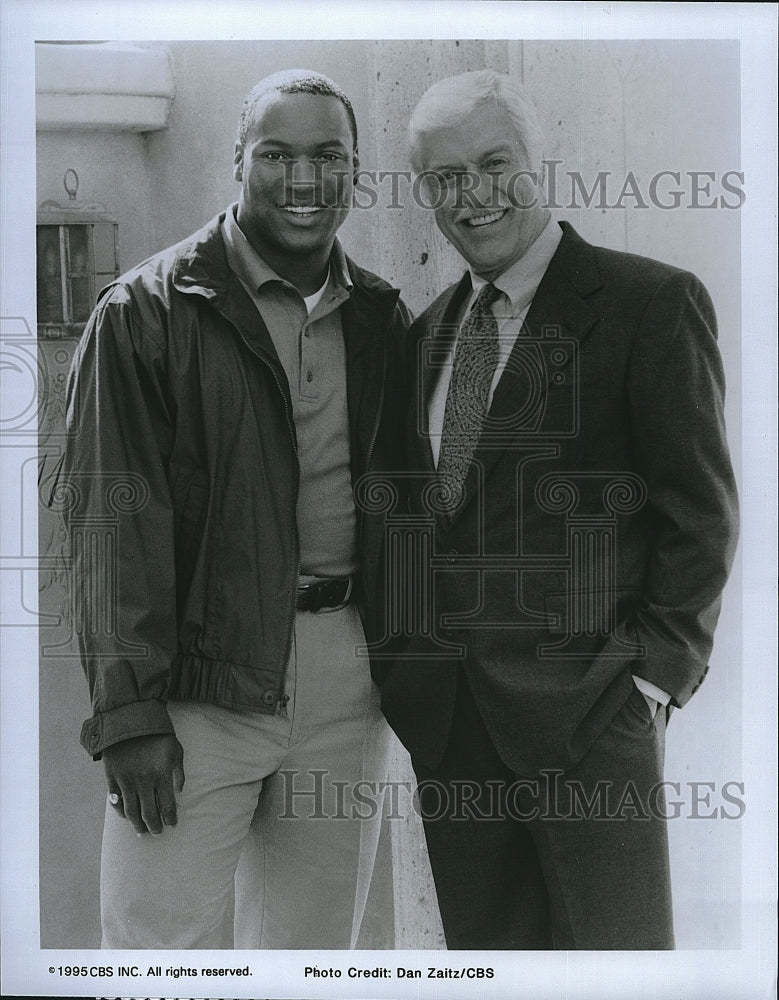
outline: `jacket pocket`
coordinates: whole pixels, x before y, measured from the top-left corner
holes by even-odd
[[[628,697],[611,721],[610,726],[628,736],[646,738],[648,734],[654,733],[655,725],[655,718],[652,714],[642,692],[634,685],[633,689]],[[664,711],[663,706],[658,706],[658,712]]]

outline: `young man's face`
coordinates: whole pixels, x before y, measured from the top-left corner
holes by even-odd
[[[283,274],[290,263],[294,268],[307,261],[315,268],[321,269],[329,257],[336,232],[347,216],[352,196],[353,176],[358,166],[347,109],[335,96],[304,93],[275,93],[258,106],[243,147],[236,145],[234,177],[241,183],[237,217],[239,225],[252,245],[271,267]]]
[[[503,108],[493,104],[478,105],[462,122],[423,133],[419,138],[418,153],[422,169],[438,172],[444,179],[443,187],[428,182],[429,203],[436,205],[436,220],[440,230],[481,277],[492,281],[520,258],[539,234],[547,219],[540,190],[526,174],[539,165],[529,163],[516,134],[516,126]]]

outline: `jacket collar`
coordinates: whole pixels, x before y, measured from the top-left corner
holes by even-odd
[[[511,315],[518,316],[530,305],[562,238],[562,232],[558,225],[550,215],[545,225],[520,259],[515,262],[492,280],[492,284],[508,299]],[[488,280],[476,274],[470,269],[471,280],[474,302],[477,295],[488,284]],[[505,301],[499,307],[501,312],[505,311]]]
[[[187,294],[197,294],[214,301],[216,306],[235,290],[236,282],[228,263],[220,227],[225,217],[224,211],[174,248],[173,284],[178,291]],[[360,313],[370,302],[371,315],[376,316],[376,309],[390,318],[399,296],[399,291],[369,272],[363,270],[344,253],[343,258],[349,278],[358,297],[356,308]]]
[[[238,224],[236,216],[237,205],[235,203],[226,210],[222,227],[222,234],[229,266],[239,277],[245,286],[256,289],[268,282],[279,282],[288,283],[276,272],[269,265],[252,246]],[[330,280],[348,291],[352,285],[346,262],[346,257],[337,236],[334,240],[329,263],[328,275],[322,288],[322,292]]]
[[[229,289],[231,272],[228,264],[221,232],[221,227],[225,213],[221,213],[173,249],[175,257],[173,265],[172,279],[174,287],[180,292],[187,294],[198,294],[210,300],[218,299],[224,297]]]
[[[340,306],[347,361],[347,389],[350,426],[354,436],[363,428],[372,428],[382,400],[377,389],[383,376],[386,334],[391,324],[400,292],[376,276],[364,270],[344,254],[344,261],[352,287],[350,297]],[[289,392],[286,378],[268,330],[243,286],[228,264],[221,228],[226,213],[222,213],[174,249],[173,284],[180,293],[203,296],[234,325],[249,349],[273,367],[287,399]]]
[[[587,300],[602,286],[596,256],[596,248],[581,238],[567,222],[559,222],[563,236],[534,296],[526,324],[534,333],[540,317],[546,321],[551,313],[564,324],[568,334],[581,338],[588,332],[597,317],[597,312]],[[456,321],[463,303],[472,290],[470,275],[467,271],[458,283],[447,289],[433,306],[434,314],[429,325],[434,336],[445,335]]]

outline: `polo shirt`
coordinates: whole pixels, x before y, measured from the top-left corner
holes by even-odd
[[[320,289],[305,299],[294,285],[279,276],[252,247],[236,221],[234,204],[226,213],[222,229],[228,263],[250,296],[268,330],[288,383],[296,435],[300,476],[296,515],[300,550],[300,574],[303,579],[351,576],[359,569],[356,525],[357,521],[352,488],[346,382],[346,355],[339,307],[350,297],[352,285],[341,245],[336,239],[332,252],[328,277]]]

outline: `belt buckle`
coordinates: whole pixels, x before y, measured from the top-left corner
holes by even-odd
[[[313,585],[312,583],[297,584],[296,607],[303,610],[311,610],[307,607],[304,607],[300,604],[298,604],[298,598],[304,593],[307,602],[311,600],[311,592]]]
[[[324,580],[298,585],[298,591],[306,592],[310,597],[311,604],[304,609],[311,613],[317,613],[324,608],[339,608],[345,606],[349,601],[353,588],[353,579],[350,575],[347,579],[347,587],[344,595],[336,604],[327,604],[328,592],[334,585],[343,583],[343,578],[335,580]]]
[[[343,607],[347,604],[352,590],[352,579],[350,576],[347,580],[347,587],[344,595],[339,600],[335,601],[332,595],[333,588],[343,585],[343,578],[334,580],[322,581],[317,587],[317,598],[316,607],[312,609],[316,614],[324,609],[333,610]]]

